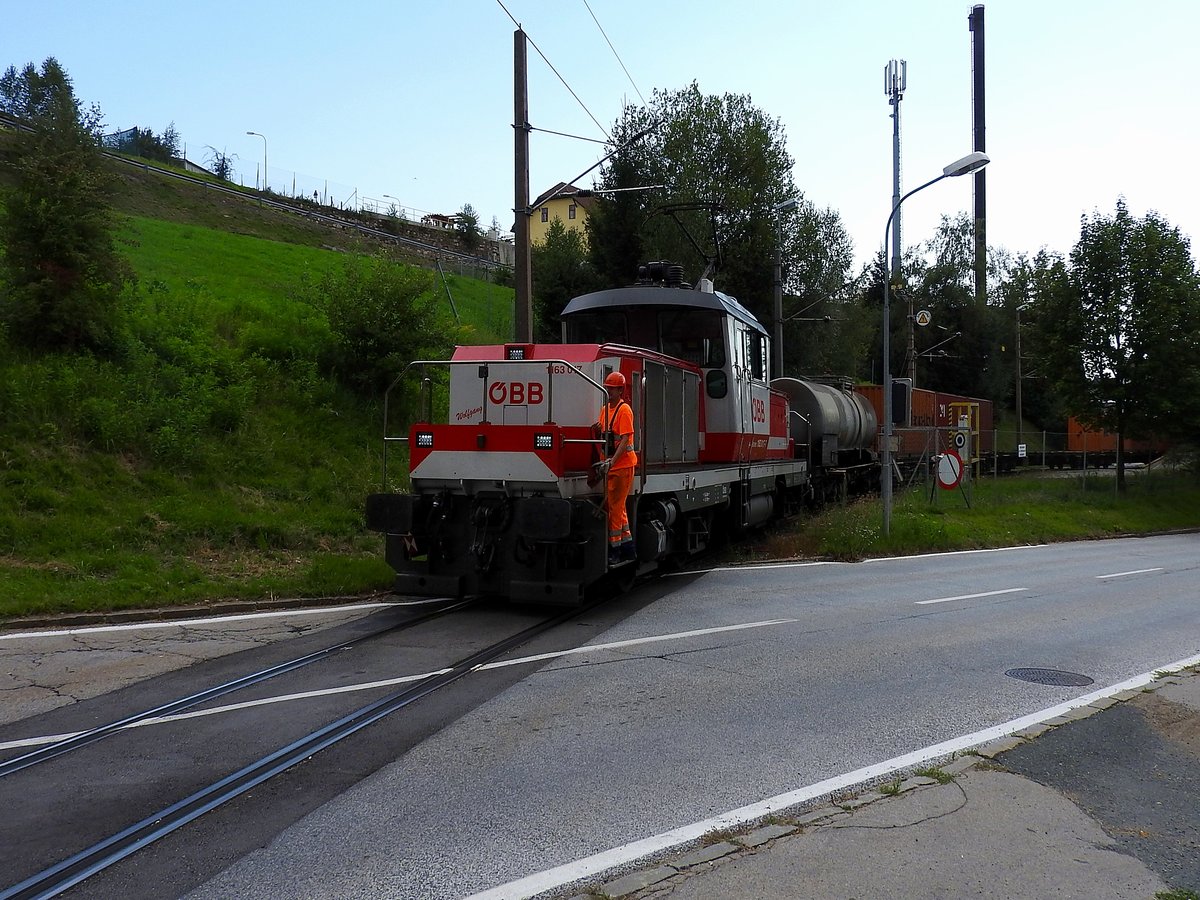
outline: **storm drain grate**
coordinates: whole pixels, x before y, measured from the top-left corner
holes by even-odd
[[[1044,668],[1014,668],[1005,672],[1006,676],[1025,681],[1044,685],[1059,686],[1086,686],[1094,683],[1093,679],[1084,675],[1060,670]]]

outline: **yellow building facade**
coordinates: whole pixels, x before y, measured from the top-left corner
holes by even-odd
[[[587,219],[588,211],[595,199],[591,192],[565,183],[559,183],[539,196],[533,203],[530,221],[530,239],[532,244],[543,244],[549,231],[550,226],[557,217],[566,229],[578,232],[586,243],[587,238],[585,224]]]

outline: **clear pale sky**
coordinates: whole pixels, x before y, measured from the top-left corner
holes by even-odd
[[[356,0],[335,4],[313,0],[211,0],[191,5],[148,0],[0,0],[0,65],[22,65],[54,55],[70,73],[79,99],[100,104],[110,130],[138,125],[160,132],[173,120],[192,159],[204,163],[212,146],[233,155],[246,184],[254,184],[263,160],[264,134],[271,186],[325,187],[339,199],[356,196],[420,211],[452,213],[470,202],[486,227],[495,217],[505,230],[513,223],[513,22],[496,0]],[[586,112],[532,46],[529,51],[529,120],[538,128],[602,140],[626,101],[697,82],[704,94],[742,93],[784,126],[797,185],[813,203],[839,211],[861,264],[879,249],[891,201],[891,124],[882,71],[891,57],[908,61],[908,89],[902,104],[903,189],[914,188],[972,149],[970,3],[959,0],[821,0],[505,0],[505,6],[590,112]],[[1031,254],[1042,247],[1066,253],[1078,238],[1081,214],[1112,213],[1119,195],[1137,216],[1154,209],[1193,240],[1200,234],[1200,191],[1192,160],[1200,148],[1196,52],[1200,7],[1194,0],[992,0],[985,5],[989,244]],[[600,159],[602,145],[535,132],[531,144],[531,196],[574,177]],[[905,202],[905,246],[929,239],[941,216],[972,209],[971,178],[943,181]]]

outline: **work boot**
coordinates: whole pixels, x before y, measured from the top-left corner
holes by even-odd
[[[637,555],[634,543],[630,540],[619,545],[618,551],[619,557],[622,561],[631,561],[635,560]]]

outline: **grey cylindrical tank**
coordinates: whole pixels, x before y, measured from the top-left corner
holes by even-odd
[[[867,448],[873,441],[879,425],[874,411],[866,398],[851,390],[819,382],[786,377],[773,380],[771,386],[787,395],[791,409],[789,431],[796,444],[811,444],[814,461],[819,458],[824,465],[835,465],[837,451]]]

